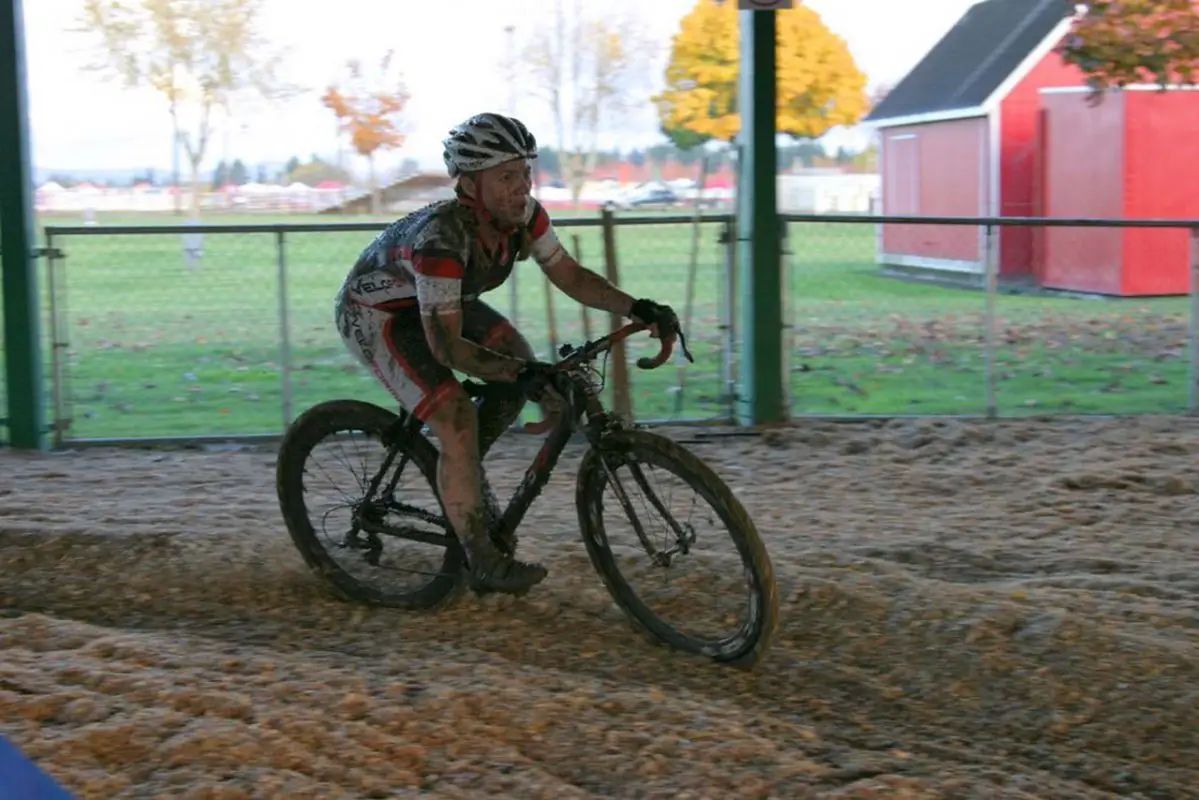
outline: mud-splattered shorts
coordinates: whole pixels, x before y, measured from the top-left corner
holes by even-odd
[[[374,373],[377,378],[405,409],[426,422],[458,381],[451,369],[436,360],[427,341],[418,309],[414,307],[397,311],[385,311],[347,303],[337,313],[337,326],[348,350]],[[502,350],[500,343],[510,339],[512,324],[501,314],[483,301],[475,299],[463,303],[463,338],[492,349]]]

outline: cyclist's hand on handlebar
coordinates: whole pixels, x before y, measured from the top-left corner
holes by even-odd
[[[524,427],[527,432],[535,434],[545,433],[554,425],[557,417],[562,412],[561,401],[556,392],[554,364],[534,360],[528,362],[518,375],[515,383],[528,398],[538,403],[541,408],[543,420],[536,423],[526,423]]]
[[[635,321],[649,326],[653,337],[662,339],[664,343],[671,342],[677,338],[688,361],[694,361],[686,346],[677,315],[669,305],[660,304],[648,299],[639,299],[632,305],[631,316]]]
[[[651,330],[651,335],[655,338],[668,338],[678,331],[679,326],[677,316],[670,306],[657,303],[651,300],[643,298],[635,301],[631,310],[631,318],[640,323],[649,326]]]
[[[540,401],[545,393],[546,387],[553,387],[553,375],[554,365],[550,363],[536,360],[529,360],[518,374],[514,383],[531,400]]]

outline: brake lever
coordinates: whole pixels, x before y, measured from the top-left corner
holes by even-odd
[[[680,346],[685,357],[690,363],[694,363],[694,359],[687,347],[685,337],[680,327],[676,327],[676,334]]]

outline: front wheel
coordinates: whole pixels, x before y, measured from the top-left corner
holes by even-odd
[[[664,436],[636,429],[608,434],[599,448],[592,447],[583,458],[577,480],[576,495],[580,526],[590,559],[615,601],[639,630],[672,647],[740,667],[753,667],[767,651],[778,624],[778,593],[769,556],[750,516],[722,479],[697,456]],[[743,608],[736,614],[722,609],[709,616],[721,630],[699,633],[694,630],[703,624],[704,607],[738,585]],[[652,609],[646,599],[683,565],[699,567],[702,574],[661,591],[661,604]],[[675,488],[663,489],[656,479],[659,473],[698,496],[680,505]],[[696,527],[708,523],[712,529],[702,536]],[[643,578],[646,588],[633,589]],[[617,512],[606,519],[605,511]]]

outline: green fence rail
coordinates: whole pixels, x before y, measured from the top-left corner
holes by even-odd
[[[385,405],[395,404],[370,374],[347,353],[333,325],[333,299],[350,264],[383,223],[50,226],[46,230],[53,384],[52,411],[57,445],[100,439],[230,438],[277,435],[303,408],[332,397],[358,397]],[[731,356],[725,261],[731,216],[627,217],[619,220],[619,281],[626,291],[690,310],[689,343],[697,361],[683,372],[671,364],[651,372],[632,369],[632,395],[638,420],[702,421],[730,416],[728,360]],[[559,345],[607,332],[608,314],[588,311],[554,289],[532,261],[519,264],[509,283],[484,298],[510,317],[544,359]],[[600,219],[560,219],[554,222],[565,245],[585,264],[604,273]],[[630,342],[629,358],[651,353],[655,341]]]

